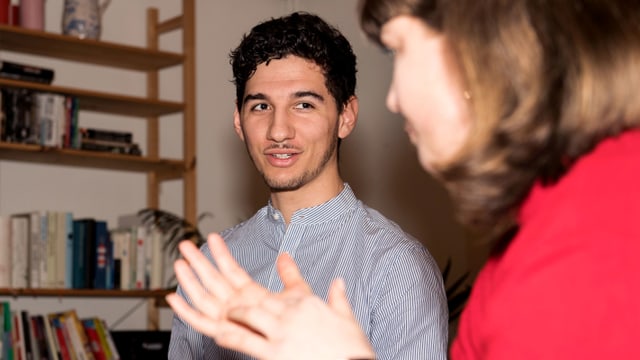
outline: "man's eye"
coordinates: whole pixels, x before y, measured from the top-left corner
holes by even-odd
[[[300,103],[295,106],[296,109],[312,109],[315,107],[312,104],[308,103]]]
[[[260,103],[253,106],[252,106],[251,110],[257,111],[261,111],[266,110],[268,109],[268,105],[263,103]]]

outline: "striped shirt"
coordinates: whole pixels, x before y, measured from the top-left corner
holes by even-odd
[[[448,328],[448,310],[441,274],[435,261],[422,244],[401,230],[399,226],[357,199],[346,183],[343,191],[336,197],[321,205],[296,211],[286,227],[281,213],[269,204],[257,212],[252,218],[225,231],[221,234],[238,263],[258,282],[272,291],[280,291],[283,287],[275,268],[275,260],[279,253],[288,252],[294,259],[316,295],[326,300],[329,285],[334,278],[341,277],[345,280],[347,295],[355,315],[374,348],[378,359],[446,359]],[[247,356],[218,347],[213,340],[197,332],[175,315],[173,322],[168,359],[252,359]],[[210,250],[205,244],[201,249],[206,256],[211,258]],[[178,294],[185,296],[179,287]]]

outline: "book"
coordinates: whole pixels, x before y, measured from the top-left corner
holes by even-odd
[[[11,359],[13,358],[12,331],[12,320],[11,307],[9,301],[2,301],[0,304],[0,355],[1,359]]]
[[[73,288],[73,280],[74,274],[73,259],[74,255],[73,250],[74,245],[73,230],[73,216],[71,212],[62,212],[62,214],[64,225],[64,230],[63,234],[65,241],[65,263],[63,278],[64,276],[64,288],[70,289]]]
[[[4,120],[2,126],[2,141],[18,143],[39,143],[39,135],[38,128],[35,124],[36,120],[33,115],[33,93],[31,90],[19,88],[2,88],[0,92],[2,100],[2,112],[4,115]]]
[[[98,360],[108,360],[103,344],[97,331],[94,318],[88,318],[86,319],[81,319],[81,322],[89,340],[90,347],[95,359]]]
[[[36,358],[37,352],[32,344],[34,341],[32,334],[31,324],[29,314],[27,310],[20,310],[19,313],[20,317],[19,321],[21,322],[20,328],[22,337],[23,345],[25,352],[25,357],[27,360]]]
[[[29,319],[31,324],[32,346],[34,354],[34,359],[41,359],[39,360],[47,359],[51,359],[51,355],[50,355],[43,322],[38,319],[43,315],[32,315]]]
[[[124,131],[111,130],[91,128],[80,128],[81,139],[89,139],[106,141],[113,142],[128,144],[132,144],[133,136],[132,132]]]
[[[78,226],[83,228],[84,236],[79,239],[83,244],[84,249],[83,256],[84,272],[80,274],[83,278],[82,283],[84,288],[92,288],[94,283],[96,267],[96,219],[92,218],[83,218],[81,219],[76,219]]]
[[[55,333],[55,337],[61,360],[75,360],[75,356],[72,357],[72,349],[69,337],[61,318],[57,313],[47,314],[47,317],[51,325],[51,330]]]
[[[0,288],[7,288],[11,287],[11,251],[7,250],[11,248],[11,239],[10,241],[11,232],[10,217],[8,216],[0,215],[0,249],[4,249],[4,251],[0,251]]]
[[[99,334],[103,334],[108,345],[109,352],[111,353],[110,360],[120,360],[121,357],[117,348],[114,340],[107,324],[103,319],[96,318],[96,323],[97,329]]]
[[[117,351],[111,348],[111,346],[108,341],[106,332],[110,331],[104,327],[106,326],[102,319],[95,317],[92,318],[93,322],[93,326],[94,326],[100,342],[100,344],[104,352],[105,356],[107,360],[114,360],[115,358],[114,353],[117,353]]]
[[[16,288],[27,288],[29,283],[29,268],[28,264],[29,254],[29,228],[30,216],[22,214],[15,214],[11,216],[11,235],[10,239],[11,243],[10,247],[11,257],[11,287]]]
[[[132,288],[132,278],[131,251],[132,243],[131,238],[132,234],[130,229],[113,229],[111,235],[113,241],[114,257],[114,282],[118,283],[117,289],[128,290]],[[119,274],[119,277],[115,274]]]
[[[46,258],[46,266],[45,275],[41,274],[41,281],[46,280],[43,285],[46,288],[56,288],[57,249],[58,247],[57,243],[58,241],[57,236],[58,232],[57,228],[58,224],[58,211],[46,211],[47,231]]]
[[[8,78],[17,80],[37,82],[40,83],[50,84],[53,80],[55,72],[52,69],[15,62],[0,60],[0,77]]]
[[[39,144],[44,146],[59,147],[63,145],[63,140],[64,133],[60,133],[60,122],[64,121],[66,117],[66,111],[65,106],[66,98],[64,95],[49,93],[35,93],[33,97],[33,111],[39,131]]]
[[[87,288],[88,286],[85,281],[86,263],[85,259],[86,233],[85,235],[86,227],[83,221],[84,220],[73,220],[73,250],[72,265],[75,270],[73,276],[72,287],[75,289],[80,289]]]
[[[148,288],[146,272],[146,261],[147,257],[146,253],[146,249],[148,241],[148,232],[146,226],[138,226],[133,228],[132,232],[132,236],[135,242],[135,252],[134,289],[144,289]]]
[[[42,214],[38,211],[33,211],[29,213],[30,220],[29,223],[30,228],[29,243],[29,288],[41,288],[40,271],[43,251],[42,230]]]
[[[11,215],[14,217],[20,217],[26,219],[27,227],[27,255],[25,258],[27,269],[27,283],[24,287],[35,288],[39,288],[41,284],[40,271],[43,250],[42,247],[42,223],[41,214],[38,210],[29,212]]]
[[[108,144],[92,141],[93,140],[82,139],[80,143],[80,149],[82,150],[95,151],[106,152],[129,155],[135,155],[139,156],[142,154],[140,149],[137,144]]]
[[[98,289],[107,289],[107,275],[108,269],[107,262],[108,252],[107,248],[110,246],[109,233],[107,227],[107,223],[104,221],[96,221],[95,226],[95,236],[96,240],[95,253],[95,276],[93,282],[93,288]]]
[[[72,260],[67,258],[67,254],[70,240],[68,240],[69,232],[67,229],[69,222],[67,218],[70,216],[70,213],[62,211],[57,211],[56,238],[56,249],[55,272],[55,279],[54,288],[66,288],[67,283],[70,282],[67,278],[67,264]]]
[[[53,330],[50,321],[43,315],[38,315],[38,322],[41,322],[44,329],[44,332],[46,336],[47,345],[51,360],[60,360],[62,356],[61,354],[61,350],[57,341],[57,336]]]
[[[69,339],[70,349],[74,349],[69,353],[73,353],[72,358],[79,360],[94,360],[94,357],[91,351],[89,342],[83,326],[74,308],[66,311],[50,314],[59,319],[61,324],[66,330]]]
[[[16,360],[27,360],[27,352],[25,347],[24,332],[24,328],[22,324],[21,315],[20,311],[12,311],[11,316],[13,324],[11,333],[14,358]]]

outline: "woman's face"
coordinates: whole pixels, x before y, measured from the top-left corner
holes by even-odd
[[[386,23],[381,30],[381,41],[394,55],[394,65],[393,76],[387,97],[387,106],[392,112],[402,114],[406,120],[405,129],[412,143],[416,146],[420,163],[427,171],[433,171],[433,165],[447,163],[460,150],[468,135],[470,126],[470,95],[464,89],[455,60],[444,36],[415,17],[405,16],[397,16]]]

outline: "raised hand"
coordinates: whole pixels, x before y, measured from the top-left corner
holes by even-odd
[[[373,351],[353,315],[345,294],[343,280],[334,280],[329,292],[329,306],[314,294],[302,277],[292,258],[287,254],[281,254],[277,261],[277,268],[285,289],[280,293],[272,293],[253,281],[249,276],[235,261],[219,236],[212,233],[207,240],[218,269],[191,243],[185,242],[179,246],[184,258],[175,263],[176,275],[181,286],[192,301],[193,307],[176,294],[168,295],[167,300],[178,316],[204,334],[213,338],[220,345],[262,359],[329,359],[374,358]]]

